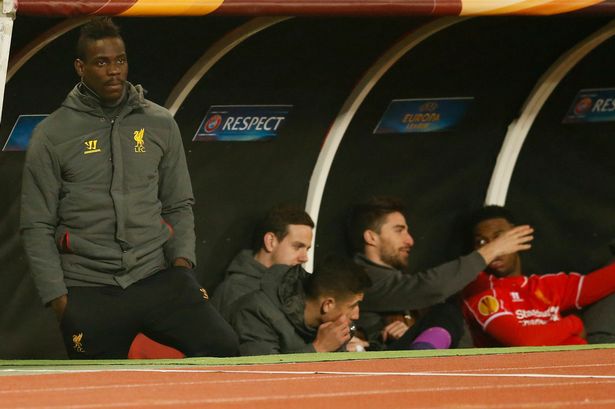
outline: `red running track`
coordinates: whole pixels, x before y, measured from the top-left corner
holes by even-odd
[[[463,409],[540,408],[615,408],[615,349],[591,350],[425,358],[377,359],[350,361],[231,366],[181,366],[137,369],[130,367],[111,369],[62,370],[46,368],[44,373],[0,371],[0,408],[84,409],[89,408],[241,408],[355,409],[366,408],[459,408]]]

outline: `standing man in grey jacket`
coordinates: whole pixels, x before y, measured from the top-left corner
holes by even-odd
[[[256,226],[253,239],[252,249],[246,249],[237,254],[227,269],[224,281],[216,289],[212,299],[215,307],[228,319],[231,307],[236,300],[245,294],[260,288],[260,282],[262,278],[273,265],[295,266],[308,262],[308,251],[311,246],[314,223],[309,215],[301,208],[294,205],[286,204],[274,206]]]
[[[428,270],[412,274],[404,272],[414,240],[409,232],[404,213],[406,208],[397,197],[374,197],[365,202],[355,205],[351,210],[348,221],[348,237],[356,253],[354,259],[357,264],[365,268],[373,284],[365,293],[358,327],[363,331],[371,349],[413,349],[454,347],[463,333],[463,323],[460,309],[455,305],[442,302],[462,289],[470,282],[490,263],[499,256],[529,249],[533,230],[530,226],[522,225],[503,233],[496,239],[472,253]],[[413,311],[428,310],[426,315],[417,320]]]
[[[192,189],[179,129],[171,114],[165,109],[144,98],[142,88],[127,82],[128,62],[124,42],[116,25],[108,18],[96,18],[82,27],[74,67],[81,80],[69,94],[61,106],[36,128],[27,153],[22,186],[21,233],[35,284],[44,304],[52,307],[59,321],[69,356],[73,358],[125,358],[135,334],[142,332],[156,340],[175,347],[188,356],[218,356],[237,355],[237,336],[210,304],[207,293],[197,282],[192,271],[196,263]]]

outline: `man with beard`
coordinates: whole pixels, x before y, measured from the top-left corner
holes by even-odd
[[[612,310],[605,314],[590,310],[585,312],[582,320],[575,312],[615,292],[615,263],[588,274],[565,273],[523,276],[520,255],[515,252],[495,258],[477,278],[464,291],[463,311],[471,329],[475,345],[483,347],[496,346],[525,346],[581,344],[611,342],[615,341],[615,325],[612,318]],[[513,216],[507,209],[497,206],[488,206],[479,210],[471,220],[474,249],[482,248],[513,229],[515,224]],[[614,296],[603,300],[605,312],[615,300]]]
[[[415,242],[409,232],[404,213],[404,205],[399,199],[390,197],[374,197],[364,203],[355,205],[351,210],[348,221],[348,235],[355,252],[354,261],[365,268],[373,284],[365,293],[358,327],[370,344],[370,349],[418,349],[455,347],[463,333],[463,322],[460,310],[455,304],[443,303],[446,299],[461,290],[470,282],[489,264],[503,255],[529,249],[533,229],[527,225],[515,227],[491,242],[472,253],[423,272],[407,274],[403,270],[407,267],[409,253]],[[421,315],[417,317],[415,311],[421,310]]]

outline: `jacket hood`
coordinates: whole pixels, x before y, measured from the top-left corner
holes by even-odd
[[[81,83],[78,83],[69,93],[65,100],[63,101],[62,106],[84,112],[88,112],[102,114],[101,104],[99,98],[86,92],[82,91]],[[135,86],[127,81],[125,83],[126,87],[127,99],[124,104],[134,109],[147,105],[147,101],[145,99],[145,94],[146,92],[140,84]]]
[[[263,265],[254,259],[254,256],[251,250],[247,249],[239,252],[229,265],[227,269],[226,276],[227,277],[234,274],[238,274],[245,275],[252,278],[261,279],[265,274],[268,269]]]
[[[261,287],[263,291],[272,301],[286,316],[292,324],[299,335],[306,339],[313,339],[316,335],[317,329],[309,327],[304,323],[305,293],[303,287],[303,280],[307,277],[308,273],[299,265],[292,267],[284,265],[275,265],[270,268],[261,281]]]

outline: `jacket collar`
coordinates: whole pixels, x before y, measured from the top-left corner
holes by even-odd
[[[397,269],[376,263],[370,260],[362,253],[355,253],[354,257],[354,261],[358,264],[368,268],[381,270],[390,272],[393,271],[399,271]]]
[[[72,89],[64,101],[62,105],[69,108],[79,111],[92,113],[97,115],[102,116],[103,112],[100,99],[96,96],[82,89],[80,82]],[[136,109],[147,106],[147,101],[144,96],[146,92],[140,84],[135,86],[126,80],[126,100],[122,103],[123,105],[121,111],[124,112],[126,107],[130,108],[128,112]]]
[[[268,269],[259,262],[255,260],[252,250],[246,249],[239,252],[232,261],[227,269],[226,277],[235,274],[245,275],[246,276],[257,279],[261,279],[266,273]]]

